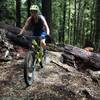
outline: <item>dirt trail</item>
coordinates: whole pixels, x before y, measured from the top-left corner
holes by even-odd
[[[92,100],[96,99],[100,100],[100,83],[94,82],[93,81],[90,76],[91,75],[84,74],[86,73],[78,72],[78,71],[74,73],[72,72],[68,72],[55,64],[51,63],[51,62],[47,64],[43,73],[40,71],[36,72],[36,75],[34,83],[33,82],[32,86],[26,87],[26,85],[24,81],[23,70],[23,59],[18,60],[14,59],[11,61],[7,62],[3,63],[5,62],[0,63],[0,100],[56,100]],[[53,52],[49,53],[49,60],[60,61],[60,57],[59,59],[61,53]]]

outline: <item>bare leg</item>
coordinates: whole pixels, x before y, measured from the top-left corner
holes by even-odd
[[[45,39],[42,39],[41,41],[41,45],[44,50],[46,47]]]

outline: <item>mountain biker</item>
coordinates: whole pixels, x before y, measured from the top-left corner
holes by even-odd
[[[47,23],[45,18],[44,17],[44,16],[39,14],[39,7],[37,5],[33,5],[30,7],[31,15],[27,20],[24,26],[20,32],[19,35],[22,35],[24,31],[25,31],[29,28],[31,28],[33,35],[34,36],[40,36],[41,38],[41,39],[40,43],[43,48],[47,47],[46,46],[45,39],[46,39],[46,35],[49,35],[50,33],[50,31]]]

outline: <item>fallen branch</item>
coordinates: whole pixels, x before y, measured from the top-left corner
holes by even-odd
[[[65,70],[65,71],[69,72],[73,72],[78,71],[76,69],[72,67],[67,65],[68,64],[62,64],[61,62],[57,62],[53,60],[51,60],[51,63],[53,63],[57,65],[58,66],[59,66]]]

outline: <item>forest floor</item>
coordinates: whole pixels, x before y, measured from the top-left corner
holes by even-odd
[[[41,73],[41,70],[37,71],[36,73],[35,80],[31,86],[27,87],[24,81],[23,66],[23,59],[17,59],[13,58],[12,60],[4,62],[0,62],[0,100],[100,100],[100,75],[98,79],[98,80],[93,79],[91,76],[90,72],[92,72],[92,70],[84,71],[85,72],[80,72],[76,70],[70,71],[68,71],[62,67],[54,63],[53,62],[53,61],[58,62],[60,62],[62,52],[57,52],[49,51],[48,54],[49,54],[48,57],[49,62],[48,63],[45,67],[44,73]],[[67,67],[72,67],[65,64],[63,64]]]
[[[15,45],[13,45],[7,41],[7,39],[5,35],[6,31],[1,29],[0,32],[0,100],[56,100],[54,99],[61,100],[100,100],[100,71],[94,71],[90,69],[86,69],[85,71],[80,71],[71,66],[62,63],[61,60],[61,54],[64,52],[60,52],[48,51],[48,62],[45,66],[45,70],[43,72],[40,70],[35,73],[35,80],[31,86],[27,87],[24,81],[24,57],[26,53],[24,49],[24,51]],[[10,54],[7,59],[6,55],[9,50],[10,52]],[[23,57],[19,57],[18,53],[22,56]],[[5,59],[4,57],[5,55]]]

